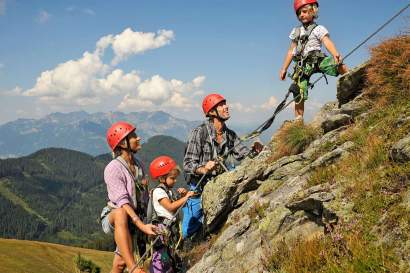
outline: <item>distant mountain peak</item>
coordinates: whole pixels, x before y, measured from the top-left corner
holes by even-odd
[[[27,155],[44,148],[53,147],[58,147],[76,150],[94,155],[101,154],[107,152],[107,145],[105,142],[105,133],[112,123],[122,120],[135,124],[140,135],[144,141],[155,135],[166,135],[174,137],[184,142],[191,129],[198,125],[200,121],[190,121],[173,117],[172,115],[163,111],[146,111],[126,113],[117,111],[111,112],[105,112],[89,113],[85,111],[67,112],[68,113],[58,112],[52,113],[42,118],[36,119],[19,119],[0,126],[0,158],[10,157],[10,155],[19,156]]]

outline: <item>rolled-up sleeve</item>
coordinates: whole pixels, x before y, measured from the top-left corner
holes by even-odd
[[[130,204],[129,195],[127,192],[126,183],[126,179],[123,174],[119,167],[113,164],[108,164],[104,171],[104,179],[107,186],[107,190],[110,201],[114,203],[116,206],[121,207],[126,204]]]
[[[195,174],[196,169],[202,166],[203,166],[200,161],[200,157],[202,153],[202,149],[200,139],[200,128],[196,128],[191,131],[191,132],[188,138],[187,146],[186,151],[183,162],[183,167],[184,171],[188,174]]]

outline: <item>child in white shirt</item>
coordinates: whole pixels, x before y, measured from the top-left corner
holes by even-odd
[[[315,20],[318,16],[318,4],[317,0],[294,0],[294,9],[298,19],[302,25],[294,28],[289,36],[292,41],[279,74],[280,80],[285,80],[286,76],[287,70],[292,60],[296,63],[292,77],[293,82],[289,89],[296,98],[299,95],[295,102],[295,119],[303,121],[304,107],[304,102],[308,97],[309,80],[311,75],[315,73],[321,73],[333,76],[337,76],[348,72],[347,66],[341,63],[342,58],[329,36],[328,30],[324,26],[315,24]],[[322,44],[326,47],[327,51],[333,56],[328,58],[321,50]]]
[[[151,177],[158,180],[159,184],[152,192],[153,211],[155,215],[152,223],[157,223],[160,227],[171,226],[171,223],[176,222],[176,211],[185,204],[189,197],[193,196],[195,193],[182,188],[177,189],[178,193],[182,196],[180,199],[176,200],[171,190],[175,184],[180,171],[175,161],[170,156],[160,156],[153,160],[150,166]],[[175,257],[170,245],[162,235],[162,241],[158,244],[154,245],[154,251],[150,268],[150,273],[170,273],[175,272]]]

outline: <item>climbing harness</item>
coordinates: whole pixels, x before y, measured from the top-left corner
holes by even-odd
[[[173,197],[169,191],[169,190],[166,185],[165,185],[161,183],[160,184],[150,191],[150,195],[147,207],[147,211],[146,216],[145,223],[149,224],[150,223],[157,223],[161,221],[161,220],[154,208],[153,199],[153,193],[155,189],[162,189],[167,195],[168,199],[174,201]]]
[[[240,138],[241,142],[250,140],[260,135],[264,131],[268,129],[272,124],[275,119],[277,114],[284,110],[286,107],[299,98],[300,94],[288,102],[287,101],[291,91],[288,91],[285,96],[285,97],[279,104],[276,108],[272,116],[264,122],[258,127],[253,131],[246,135]],[[343,61],[380,31],[387,25],[407,9],[410,5],[408,4],[398,12],[391,18],[368,37],[345,56],[340,63],[343,63]],[[206,174],[203,174],[198,182],[195,186],[193,190],[195,191],[205,180]],[[312,89],[319,80],[325,76],[323,75],[316,80],[311,84],[307,87]],[[141,257],[137,263],[140,264],[148,254],[147,250]],[[227,153],[231,152],[240,142],[229,149]],[[154,243],[160,239],[160,235],[157,235],[154,241]],[[174,213],[177,214],[183,206],[182,206]],[[170,224],[166,224],[164,228],[169,228]]]
[[[174,222],[175,222],[176,218],[175,216],[179,213],[183,206],[182,206],[178,208],[174,214],[174,219],[164,222],[164,225],[163,229],[169,229]],[[151,248],[147,250],[146,251],[139,259],[137,263],[138,264],[142,264],[144,260],[151,251],[150,250]],[[194,192],[205,180],[206,174],[203,174],[198,182],[195,186],[193,190]],[[152,242],[151,245],[155,245],[161,238],[161,234],[158,234]],[[179,243],[179,241],[177,244],[178,247]]]
[[[293,69],[293,73],[288,75],[295,83],[298,88],[294,88],[294,98],[300,93],[300,99],[295,103],[299,103],[307,99],[308,93],[308,82],[310,77],[317,69],[317,64],[319,57],[325,57],[323,53],[319,51],[310,52],[304,56],[304,51],[307,44],[311,35],[314,30],[318,25],[316,23],[312,23],[306,27],[302,25],[296,28],[295,29],[295,38],[294,40],[297,44],[293,58],[295,64]],[[304,29],[304,33],[301,32],[302,28]]]
[[[293,102],[300,98],[300,94],[298,95],[288,102],[286,102],[291,92],[289,89],[284,98],[279,104],[276,108],[272,116],[264,122],[258,127],[253,131],[239,139],[243,142],[257,137],[260,135],[271,126],[277,115],[278,114],[289,106]],[[362,42],[352,50],[344,57],[340,63],[343,63],[343,61],[359,48],[379,32],[392,21],[396,18],[408,8],[409,8],[410,4],[408,4],[404,7],[393,16]],[[307,86],[312,89],[317,82],[322,78],[326,76],[323,74],[316,80]],[[228,153],[232,151],[236,146],[235,144],[228,152]]]

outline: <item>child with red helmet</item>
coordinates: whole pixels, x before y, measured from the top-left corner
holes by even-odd
[[[341,63],[342,58],[329,36],[329,32],[324,26],[316,24],[315,20],[318,16],[318,9],[319,5],[317,0],[294,0],[294,9],[298,19],[301,23],[301,26],[295,27],[291,32],[289,36],[291,43],[283,64],[279,74],[281,80],[285,80],[288,68],[292,60],[295,62],[294,71],[292,77],[293,82],[289,89],[295,97],[299,96],[295,103],[295,114],[296,120],[303,120],[304,108],[304,102],[308,97],[309,80],[312,74],[317,73],[321,73],[334,76],[348,72],[347,66]],[[322,43],[326,47],[327,51],[333,56],[328,58],[321,50]]]
[[[136,263],[133,254],[132,236],[136,227],[147,235],[156,235],[157,229],[153,224],[144,224],[137,214],[137,198],[136,183],[142,179],[141,174],[141,167],[136,161],[134,154],[141,148],[140,139],[135,133],[136,129],[132,124],[125,122],[117,122],[111,126],[107,132],[107,141],[113,153],[114,158],[106,167],[104,171],[104,178],[107,188],[109,202],[103,210],[101,214],[101,220],[103,231],[108,234],[114,232],[114,237],[117,247],[113,262],[112,273],[116,273],[123,272],[126,266],[129,273],[140,273],[144,272]]]
[[[154,223],[163,228],[168,227],[171,229],[171,234],[167,233],[161,235],[161,240],[153,246],[154,250],[150,267],[150,273],[169,273],[176,272],[177,258],[173,244],[176,244],[174,237],[179,235],[178,229],[176,223],[176,216],[175,214],[179,208],[183,206],[189,198],[195,194],[193,191],[188,191],[183,188],[178,188],[177,192],[182,196],[179,200],[175,198],[172,190],[180,173],[180,170],[174,160],[168,156],[160,156],[153,160],[150,166],[150,172],[153,179],[158,180],[159,184],[152,192],[150,203],[152,207],[154,216],[150,220]],[[150,211],[150,204],[148,209]],[[150,217],[149,213],[148,211],[148,217]]]

